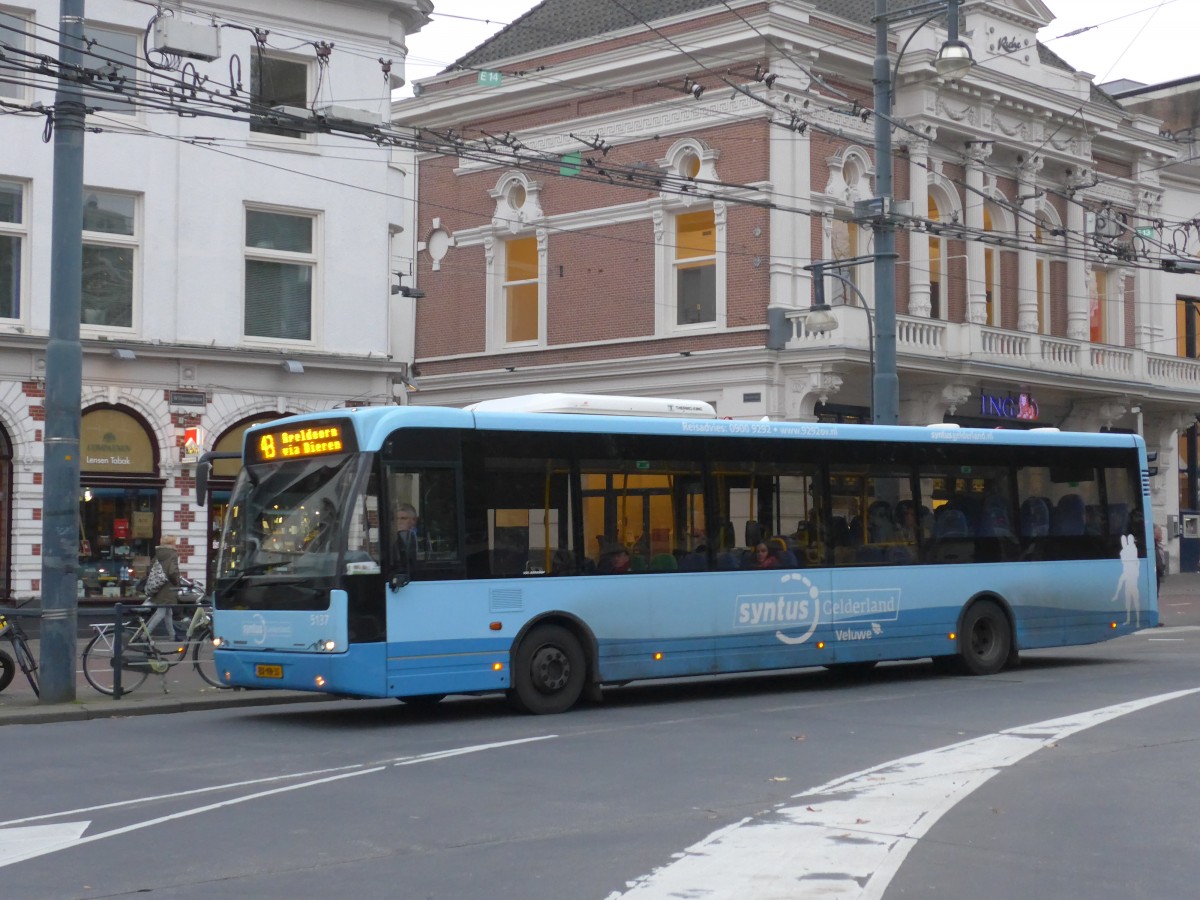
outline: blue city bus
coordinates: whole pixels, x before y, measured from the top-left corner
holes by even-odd
[[[708,404],[672,400],[545,394],[477,404],[466,409],[407,406],[346,409],[298,416],[250,427],[224,523],[213,592],[217,671],[228,685],[434,703],[449,694],[507,693],[516,706],[531,713],[561,713],[602,687],[636,680],[811,667],[866,669],[880,661],[931,658],[937,667],[986,676],[1016,662],[1019,651],[1098,642],[1157,624],[1147,456],[1141,437],[1123,434],[721,420]]]

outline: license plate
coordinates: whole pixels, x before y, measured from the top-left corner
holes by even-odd
[[[257,664],[255,667],[255,673],[257,678],[279,679],[283,679],[283,669],[281,665],[275,665]]]

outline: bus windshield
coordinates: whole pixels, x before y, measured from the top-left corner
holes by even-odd
[[[344,530],[353,510],[354,487],[361,457],[352,454],[250,466],[243,470],[233,490],[225,523],[217,571],[218,589],[229,584],[231,579],[262,575],[300,575],[307,579],[337,576],[339,556],[345,548]]]

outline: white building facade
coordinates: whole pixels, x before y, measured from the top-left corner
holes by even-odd
[[[407,36],[429,21],[429,0],[349,0],[334,6],[317,1],[165,4],[159,10],[121,0],[89,0],[86,7],[88,133],[85,142],[81,338],[83,350],[80,517],[80,597],[108,598],[126,593],[154,546],[166,533],[178,536],[183,574],[205,579],[222,498],[237,467],[218,471],[214,507],[198,506],[193,493],[195,457],[205,449],[238,449],[246,425],[284,414],[348,405],[394,403],[412,354],[411,300],[392,294],[396,271],[407,272],[408,173],[396,150],[356,138],[356,124],[385,122],[392,88],[402,83]],[[58,0],[1,0],[0,104],[0,252],[0,596],[20,599],[40,593],[42,420],[50,299],[53,156],[45,110],[54,105],[56,80],[36,59],[57,56]]]

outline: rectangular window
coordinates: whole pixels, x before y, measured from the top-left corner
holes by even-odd
[[[716,322],[716,229],[714,212],[709,210],[682,214],[675,217],[676,241],[674,264],[676,293],[677,325],[686,325]]]
[[[0,42],[14,48],[18,53],[15,58],[21,59],[19,52],[27,49],[29,28],[29,21],[25,18],[0,10]],[[25,98],[26,85],[28,81],[26,75],[14,67],[4,66],[0,68],[0,98],[19,101]]]
[[[834,565],[890,565],[918,562],[919,546],[918,532],[919,512],[911,487],[911,475],[907,467],[884,463],[865,466],[861,463],[833,464],[830,469],[830,488],[834,527]]]
[[[258,117],[252,118],[250,128],[252,133],[301,138],[305,136],[305,131],[269,117],[270,109],[279,106],[292,108],[296,110],[307,110],[309,106],[309,66],[306,62],[265,55],[256,51],[251,54],[251,97]]]
[[[0,318],[19,318],[21,313],[21,302],[23,258],[26,234],[24,219],[24,186],[19,182],[0,180]]]
[[[531,237],[511,239],[505,243],[505,274],[503,286],[505,317],[505,340],[509,343],[538,341],[539,335],[540,288],[537,238]]]
[[[89,326],[131,328],[133,324],[134,291],[139,238],[137,224],[137,200],[133,195],[101,190],[85,189],[83,209],[83,239],[81,324]]]
[[[85,27],[85,37],[91,44],[82,55],[82,65],[96,74],[95,87],[85,88],[86,102],[90,109],[123,112],[135,112],[132,102],[137,86],[137,72],[139,65],[138,49],[140,36],[135,33],[116,29],[111,27],[88,23]]]
[[[844,260],[859,256],[860,232],[858,224],[840,219],[833,219],[830,240],[831,259]],[[829,278],[827,287],[830,305],[859,305],[858,293],[853,288],[840,278]],[[839,274],[857,288],[859,285],[859,266],[851,266],[841,270]]]
[[[245,310],[245,336],[289,340],[312,341],[313,290],[316,262],[315,242],[316,217],[311,215],[248,209],[246,215]]]

